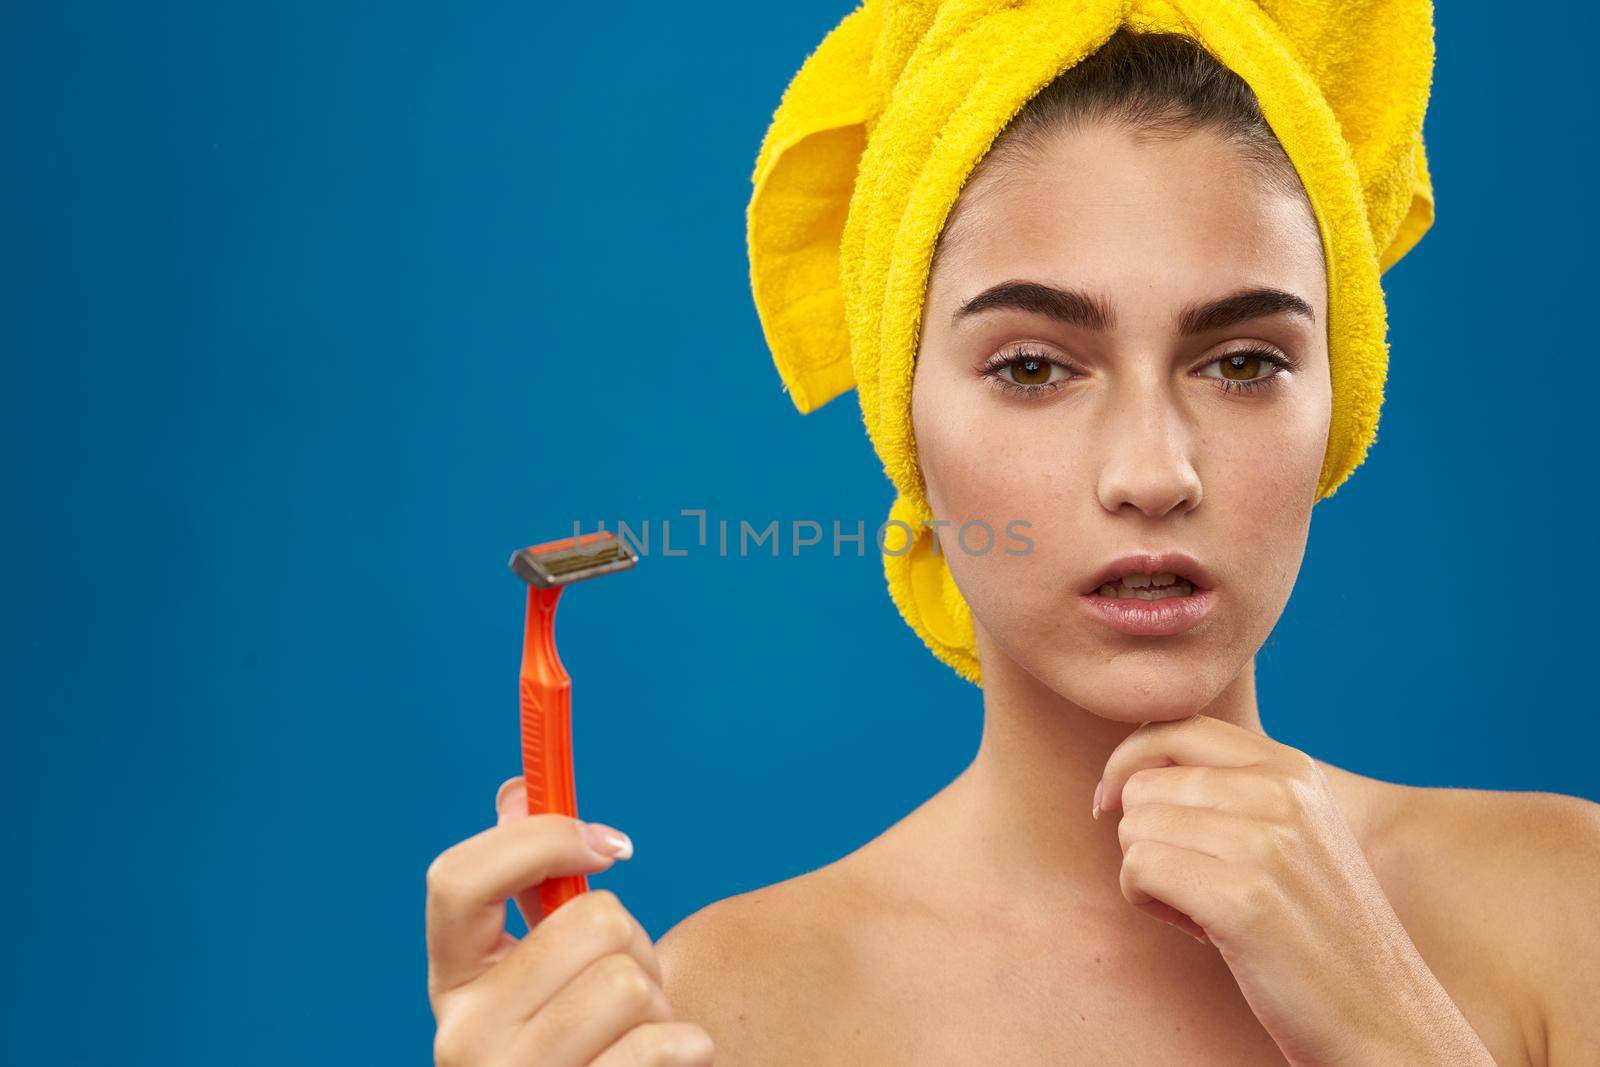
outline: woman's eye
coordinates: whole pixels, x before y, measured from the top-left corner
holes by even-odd
[[[1261,371],[1267,367],[1266,361],[1262,355],[1254,353],[1237,353],[1220,358],[1217,362],[1222,371],[1222,377],[1231,380],[1252,380],[1261,376]]]
[[[1220,378],[1224,390],[1239,388],[1248,390],[1270,381],[1290,366],[1288,361],[1272,352],[1263,349],[1240,351],[1228,354],[1206,365],[1219,367],[1221,373],[1216,375],[1207,374],[1203,376]]]
[[[998,369],[1002,380],[1021,387],[1037,387],[1051,384],[1065,376],[1065,369],[1058,364],[1038,357],[1024,356],[1011,359]]]

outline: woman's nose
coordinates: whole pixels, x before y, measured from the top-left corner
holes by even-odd
[[[1106,441],[1098,484],[1098,496],[1105,510],[1115,514],[1128,504],[1151,518],[1194,509],[1201,502],[1202,486],[1193,461],[1194,434],[1183,413],[1169,396],[1153,390],[1136,401],[1120,403],[1109,416],[1100,440]]]

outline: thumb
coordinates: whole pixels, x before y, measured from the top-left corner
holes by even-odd
[[[512,819],[527,816],[526,782],[523,777],[518,776],[506,780],[498,788],[495,799],[495,806],[497,814],[497,824],[504,823]]]
[[[496,793],[495,804],[497,815],[497,825],[528,816],[525,778],[518,776],[509,779],[502,783]],[[545,917],[536,885],[517,894],[512,897],[530,932]]]

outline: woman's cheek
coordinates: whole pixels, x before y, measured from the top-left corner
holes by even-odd
[[[1264,642],[1285,609],[1303,561],[1317,481],[1326,444],[1326,429],[1314,417],[1282,418],[1263,425],[1260,435],[1237,434],[1233,447],[1214,446],[1206,472],[1203,508],[1210,511],[1210,521],[1203,524],[1209,544],[1199,547],[1216,557],[1233,579],[1221,605],[1233,639],[1248,645]]]
[[[918,439],[929,502],[936,518],[949,524],[940,530],[941,551],[984,559],[994,556],[1015,560],[1004,552],[1028,547],[1023,539],[1050,522],[1052,509],[1058,511],[1068,498],[1058,483],[1065,466],[1053,470],[1044,458],[1056,450],[1052,447],[1041,448],[1015,420],[953,415],[919,429]]]
[[[1003,458],[977,468],[953,454],[937,458],[938,488],[929,483],[930,500],[936,516],[949,522],[940,532],[940,547],[958,587],[984,628],[1007,644],[1007,635],[1036,647],[1054,636],[1065,636],[1072,576],[1088,564],[1073,547],[1073,518],[1067,509],[1087,491],[1067,484],[1072,475],[1069,465],[1042,463],[1011,445],[974,442],[979,453],[992,448]],[[973,523],[963,536],[961,523]]]

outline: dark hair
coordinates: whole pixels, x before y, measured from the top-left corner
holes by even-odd
[[[1272,185],[1309,202],[1297,172],[1262,113],[1257,95],[1240,76],[1223,65],[1192,37],[1178,33],[1136,31],[1122,26],[1094,53],[1068,69],[1037,93],[1001,131],[976,170],[1006,169],[1009,163],[1038,158],[1055,136],[1097,122],[1111,122],[1126,128],[1137,141],[1179,138],[1204,129],[1216,132],[1241,149],[1244,158]]]

